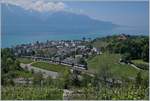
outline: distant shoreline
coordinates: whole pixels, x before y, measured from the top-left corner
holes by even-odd
[[[43,39],[35,40],[31,40],[27,42],[28,41],[22,41],[22,42],[10,45],[4,45],[3,42],[3,38],[1,38],[1,48],[12,48],[14,46],[24,44],[28,44],[32,43],[30,44],[37,42],[38,41],[44,43],[47,41],[59,41],[63,40],[67,41],[78,40],[82,40],[83,37],[86,38],[87,39],[91,38],[90,39],[93,40],[97,38],[101,38],[109,36],[118,35],[122,33],[118,33],[118,34],[107,35],[103,35],[96,37],[92,37],[94,38],[90,37],[85,37],[84,36],[76,39]],[[149,34],[138,34],[140,35],[136,34],[127,34],[125,35],[138,36],[149,36]],[[7,41],[8,41],[8,40],[7,39]]]

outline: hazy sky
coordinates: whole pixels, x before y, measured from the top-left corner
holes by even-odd
[[[148,12],[149,7],[148,6],[148,1],[123,1],[121,0],[120,2],[118,1],[109,1],[107,0],[106,2],[102,1],[68,1],[56,0],[59,2],[52,2],[52,0],[3,0],[1,2],[9,3],[18,6],[20,6],[28,10],[36,10],[40,12],[47,11],[52,12],[50,11],[55,11],[64,10],[79,13],[89,15],[90,17],[95,18],[101,20],[110,21],[116,24],[123,25],[141,27],[148,27],[148,20],[149,16]]]
[[[100,2],[96,1],[94,2],[65,2],[68,6],[68,8],[71,8],[75,10],[80,10],[82,14],[83,13],[100,20],[111,21],[117,24],[123,25],[134,26],[138,26],[143,27],[148,26],[148,16],[149,18],[148,9],[148,2],[135,2],[131,1],[121,2],[113,1],[115,2]]]

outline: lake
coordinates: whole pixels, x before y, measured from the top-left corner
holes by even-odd
[[[1,39],[2,43],[1,41],[2,48],[14,46],[18,44],[30,43],[32,42],[41,41],[43,42],[47,40],[71,40],[82,39],[83,37],[87,38],[91,38],[93,39],[98,37],[102,37],[104,36],[118,34],[122,33],[136,35],[148,35],[148,30],[144,30],[139,28],[131,27],[133,28],[125,27],[122,27],[114,29],[113,30],[97,32],[95,33],[86,33],[86,34],[82,32],[78,33],[60,33],[54,32],[56,33],[51,32],[43,33],[28,34],[24,32],[25,33],[19,33],[21,34],[15,33],[6,33],[2,34],[1,38],[2,40]]]

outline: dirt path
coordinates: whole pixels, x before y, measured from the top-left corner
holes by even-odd
[[[139,68],[133,64],[130,64],[131,66],[138,70],[140,70],[140,68]]]
[[[49,76],[55,79],[56,78],[60,75],[56,72],[43,69],[36,67],[35,67],[31,65],[33,63],[27,64],[25,64],[21,63],[20,65],[21,67],[30,71],[32,71],[32,70],[36,73],[42,72],[40,73],[42,73],[44,78],[47,78]]]

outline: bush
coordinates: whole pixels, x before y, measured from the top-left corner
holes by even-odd
[[[131,57],[130,53],[127,53],[123,54],[121,61],[121,62],[130,63],[131,61]]]

